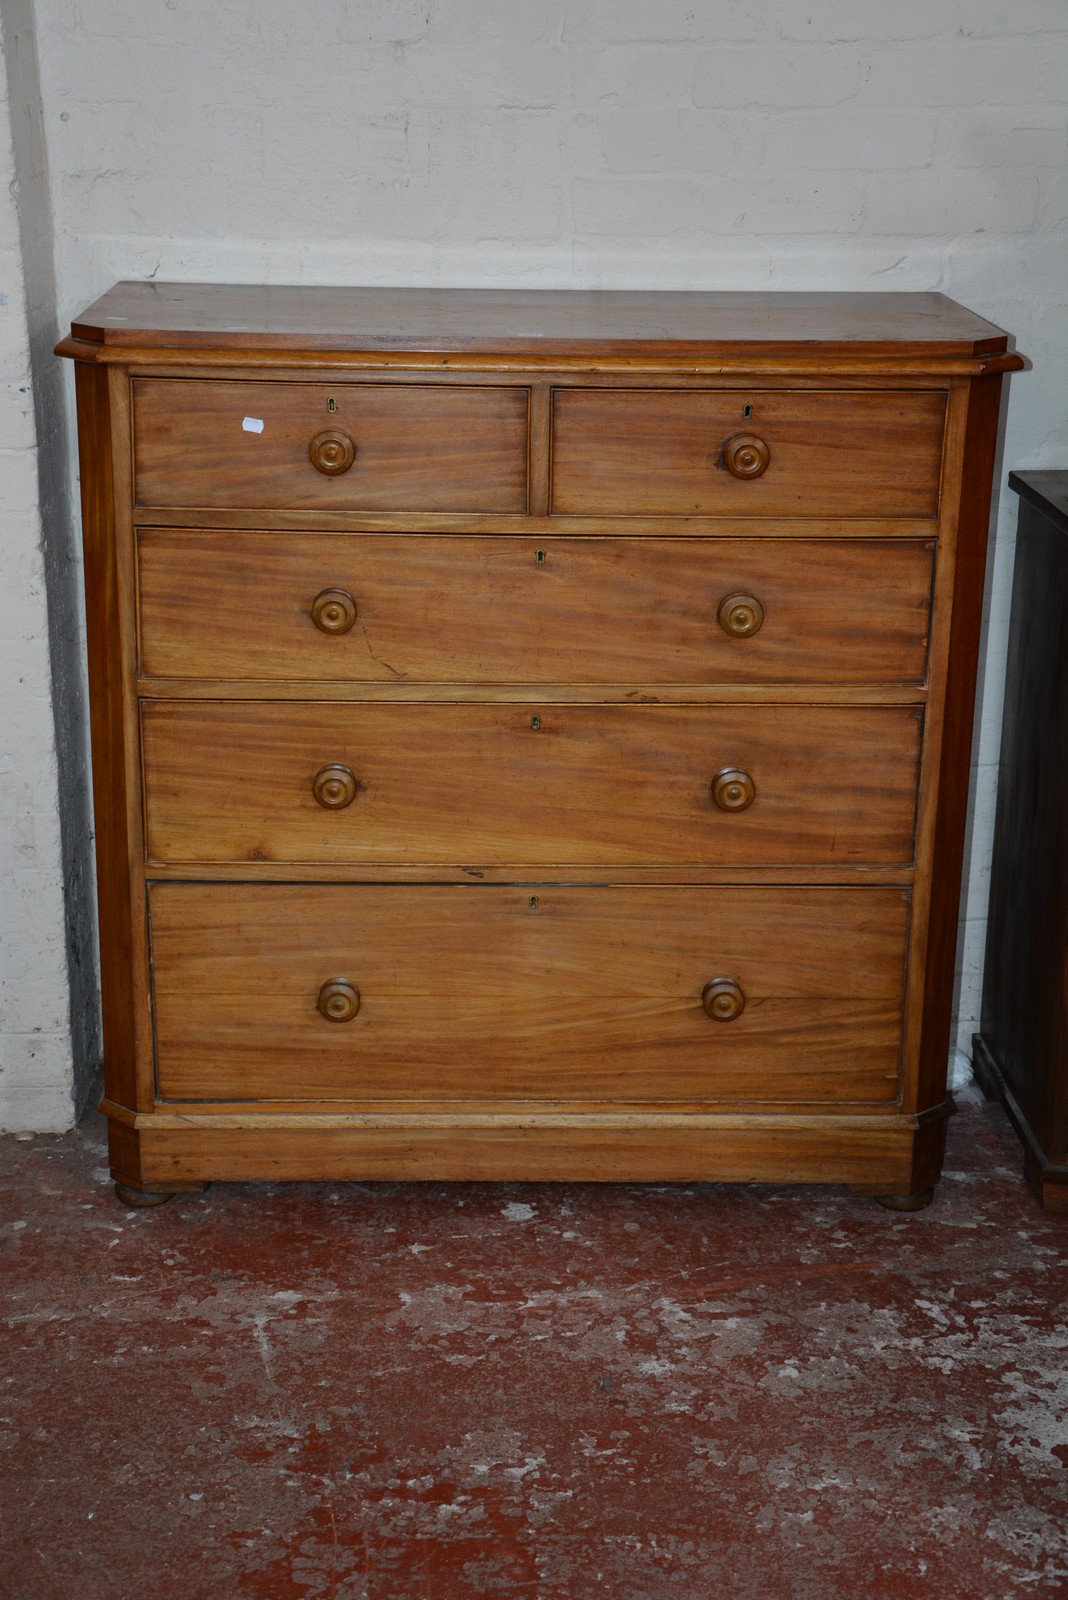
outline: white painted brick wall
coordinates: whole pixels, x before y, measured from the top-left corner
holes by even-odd
[[[93,0],[36,0],[56,226],[60,308],[67,317],[118,277],[275,281],[741,288],[940,289],[1014,331],[1036,370],[1013,381],[1004,466],[1068,465],[1068,180],[1066,176],[1067,0],[609,0],[423,0]],[[992,582],[970,877],[966,887],[959,1034],[966,1041],[977,1019],[1015,505],[1004,493]]]
[[[0,1129],[58,1130],[70,1126],[73,1111],[70,1023],[54,725],[37,462],[37,438],[30,378],[29,339],[4,60],[0,49],[0,687],[0,1071]]]

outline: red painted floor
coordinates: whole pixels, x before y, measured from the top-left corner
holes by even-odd
[[[947,1173],[931,1210],[898,1216],[840,1190],[715,1186],[221,1185],[150,1212],[127,1212],[111,1196],[98,1120],[67,1137],[0,1141],[4,1345],[0,1378],[0,1595],[10,1600],[510,1600],[908,1600],[1068,1596],[1068,1362],[1064,1322],[1068,1218],[1043,1215],[1022,1182],[1020,1150],[998,1107],[971,1102],[953,1122]]]

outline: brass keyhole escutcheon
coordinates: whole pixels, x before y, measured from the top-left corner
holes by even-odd
[[[357,793],[357,781],[351,769],[344,765],[336,763],[322,767],[316,774],[312,786],[315,799],[325,809],[342,809],[351,804]]]
[[[361,998],[358,987],[345,978],[333,978],[323,983],[319,992],[317,1008],[325,1019],[335,1022],[349,1022],[356,1016],[360,1008]]]
[[[707,1016],[713,1020],[724,1022],[732,1021],[742,1013],[746,1003],[746,997],[740,985],[733,979],[725,977],[717,977],[706,984],[702,994],[702,1004]]]
[[[770,450],[765,441],[754,434],[739,434],[725,440],[722,447],[722,459],[724,467],[734,477],[744,480],[759,478],[766,471],[770,463]]]
[[[340,635],[348,632],[354,625],[357,614],[356,602],[349,592],[339,588],[326,588],[318,594],[312,604],[310,613],[312,621],[321,632],[331,635]]]
[[[725,633],[734,638],[749,638],[759,631],[764,621],[764,610],[760,601],[751,595],[738,593],[726,596],[720,603],[717,613],[717,621]]]
[[[530,725],[532,729],[537,730],[541,727],[541,720],[539,715],[533,715],[530,720]]]
[[[748,808],[753,802],[756,796],[756,789],[754,781],[750,774],[743,770],[733,767],[725,767],[716,774],[712,782],[711,791],[714,802],[722,811],[737,812]]]
[[[324,430],[313,438],[309,446],[309,457],[314,467],[324,475],[335,476],[344,473],[352,466],[356,455],[356,446],[348,436],[339,430]]]

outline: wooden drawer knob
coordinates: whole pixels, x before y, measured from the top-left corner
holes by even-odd
[[[766,471],[770,462],[770,451],[765,441],[755,435],[739,434],[725,440],[722,449],[722,461],[727,471],[737,478],[746,480],[758,478]]]
[[[741,987],[735,980],[725,977],[718,977],[708,982],[702,993],[702,1003],[705,1012],[710,1019],[724,1022],[734,1020],[744,1009],[746,1001],[745,995]]]
[[[317,1007],[322,1016],[328,1020],[336,1022],[349,1022],[356,1016],[360,1008],[361,1000],[359,989],[346,978],[333,978],[323,983],[319,992]]]
[[[357,613],[356,604],[350,592],[337,588],[328,588],[320,592],[312,603],[310,615],[316,627],[325,634],[335,635],[347,633],[354,625]]]
[[[744,594],[730,594],[723,599],[718,608],[717,619],[721,628],[731,637],[740,638],[750,637],[759,631],[764,621],[764,610],[759,600],[752,596]]]
[[[352,440],[340,430],[327,430],[318,434],[309,444],[309,456],[314,468],[327,475],[338,475],[347,471],[355,461],[356,448]]]
[[[713,779],[711,789],[714,802],[722,811],[735,812],[747,809],[753,802],[756,796],[756,790],[754,781],[750,774],[741,769],[726,766],[718,772]]]
[[[319,769],[313,781],[313,791],[316,801],[326,809],[341,809],[351,804],[357,794],[357,782],[354,774],[348,767],[341,764],[331,764]]]

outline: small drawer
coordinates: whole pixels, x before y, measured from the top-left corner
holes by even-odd
[[[705,516],[809,518],[932,518],[937,515],[945,405],[945,393],[905,391],[713,391],[592,388],[554,391],[551,511],[560,514],[631,516]]]
[[[230,680],[339,680],[355,682],[583,684],[920,683],[925,677],[934,545],[916,540],[749,540],[346,535],[146,529],[139,532],[141,663],[146,677]]]
[[[171,863],[244,862],[362,864],[605,865],[910,863],[912,854],[921,721],[915,707],[779,707],[710,705],[499,705],[145,701],[142,708],[148,856]]]
[[[168,1099],[497,1099],[837,1102],[892,1101],[897,1089],[908,909],[908,892],[892,888],[718,889],[390,886],[233,886],[156,883],[149,892],[159,1093]]]
[[[138,505],[353,511],[522,513],[526,508],[527,390],[517,387],[410,384],[331,384],[139,379],[133,385],[136,501]]]

